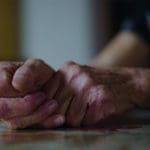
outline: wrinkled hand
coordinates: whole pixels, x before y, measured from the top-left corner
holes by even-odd
[[[49,79],[52,78],[53,74],[54,74],[54,70],[47,65],[42,61],[37,59],[30,59],[25,62],[26,63],[20,62],[0,62],[0,115],[0,119],[10,128],[16,129],[17,128],[23,128],[31,126],[43,121],[55,111],[56,111],[57,106],[57,102],[46,98],[44,93],[40,92],[38,92]],[[53,121],[52,126],[55,126],[59,123],[55,121],[57,117],[52,117]],[[29,94],[29,93],[33,93],[34,94]]]
[[[82,125],[89,126],[94,125],[112,116],[119,115],[133,108],[134,104],[131,102],[136,98],[135,95],[134,86],[132,82],[132,78],[130,74],[126,71],[119,71],[116,69],[106,69],[108,70],[103,69],[99,70],[86,66],[82,66],[72,62],[69,62],[62,66],[59,70],[55,75],[53,79],[49,82],[45,88],[45,92],[50,99],[53,98],[57,100],[59,105],[58,112],[66,116],[66,123],[70,126],[74,126],[74,127]],[[45,122],[45,126],[49,127],[48,126],[48,118]]]

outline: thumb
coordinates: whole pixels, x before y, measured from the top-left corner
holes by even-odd
[[[22,66],[18,68],[14,75],[12,80],[12,84],[14,88],[21,92],[32,92],[42,87],[52,76],[54,72],[54,70],[50,67],[43,61],[39,59],[28,59]]]

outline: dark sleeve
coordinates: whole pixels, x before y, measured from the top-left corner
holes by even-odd
[[[122,25],[122,29],[125,30],[131,31],[137,34],[141,37],[147,42],[150,43],[150,1],[148,0],[143,0],[141,1],[136,1],[136,7],[133,9],[134,13],[133,15],[125,19]]]
[[[147,42],[150,43],[150,12],[148,11],[143,12],[145,13],[138,15],[140,16],[131,17],[133,18],[128,18],[123,22],[122,26],[122,30],[126,30],[131,31],[137,34],[141,37]]]

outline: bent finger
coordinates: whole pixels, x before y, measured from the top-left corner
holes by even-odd
[[[0,98],[0,119],[4,119],[9,118],[21,116],[30,114],[31,113],[43,102],[45,101],[45,96],[42,92],[38,92],[38,93],[31,94],[26,96],[22,98],[23,97],[17,98]]]
[[[55,111],[56,111],[57,105],[56,101],[52,100],[53,101],[48,101],[42,105],[42,106],[38,108],[39,109],[32,114],[24,117],[15,118],[8,120],[4,122],[8,128],[15,129],[21,129],[37,124],[44,120]]]
[[[67,117],[67,124],[73,127],[79,127],[81,124],[83,118],[86,112],[87,107],[86,103],[86,99],[83,99],[83,97],[75,97],[72,101],[72,102],[66,115]]]
[[[55,98],[53,97],[57,94],[56,93],[60,87],[61,81],[62,81],[62,77],[60,73],[58,72],[56,72],[52,78],[48,81],[43,89],[43,90],[48,98],[50,99]]]

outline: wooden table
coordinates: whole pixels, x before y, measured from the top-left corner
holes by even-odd
[[[150,150],[150,125],[148,124],[146,125],[128,126],[127,128],[125,127],[120,129],[110,130],[76,130],[65,129],[53,130],[26,130],[12,131],[5,128],[1,125],[0,126],[0,150],[51,150],[49,149],[56,150],[110,150]]]

